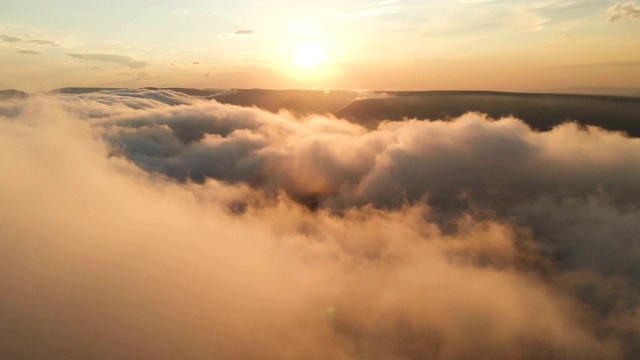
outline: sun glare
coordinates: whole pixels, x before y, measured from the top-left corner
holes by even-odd
[[[326,60],[325,51],[319,44],[311,42],[305,42],[298,45],[295,50],[294,57],[294,63],[306,67],[312,67],[316,65],[322,61]]]

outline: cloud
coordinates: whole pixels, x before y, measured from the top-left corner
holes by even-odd
[[[56,46],[60,46],[59,45],[57,42],[49,40],[30,39],[25,41],[27,43],[32,43],[40,45]]]
[[[42,53],[37,51],[31,50],[27,50],[21,49],[23,50],[18,50],[19,53],[29,55],[41,55]]]
[[[218,38],[247,38],[257,36],[258,34],[256,31],[248,29],[244,29],[242,30],[238,30],[232,33],[225,33],[217,35]]]
[[[624,359],[640,355],[640,299],[637,240],[640,229],[640,188],[637,183],[640,140],[601,129],[565,124],[546,132],[536,132],[514,117],[495,120],[473,113],[448,121],[408,121],[384,124],[373,130],[320,114],[301,118],[202,100],[168,90],[122,89],[85,94],[0,102],[0,262],[5,270],[0,273],[0,312],[6,336],[0,338],[0,353],[33,358],[144,358],[211,357],[266,359],[334,358],[353,359],[567,358]]]
[[[20,38],[6,35],[0,35],[0,40],[11,43],[21,42],[24,41]]]
[[[635,19],[640,17],[640,5],[635,1],[628,1],[623,3],[618,3],[614,5],[609,8],[609,22],[613,23],[619,21]]]
[[[234,34],[239,35],[253,35],[257,33],[253,30],[237,30],[239,31],[235,31]]]
[[[105,62],[114,63],[124,65],[134,69],[147,67],[149,64],[143,61],[134,61],[131,57],[122,55],[108,54],[86,54],[70,53],[66,53],[66,55],[77,59],[87,60],[91,60]]]
[[[13,43],[28,43],[40,45],[53,46],[60,46],[57,42],[49,40],[31,39],[24,39],[17,37],[6,35],[0,35],[0,41],[8,42]]]

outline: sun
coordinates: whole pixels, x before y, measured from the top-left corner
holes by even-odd
[[[323,61],[327,59],[325,55],[325,51],[323,47],[316,43],[312,42],[305,42],[298,45],[295,50],[294,57],[294,63],[306,67],[312,67]]]

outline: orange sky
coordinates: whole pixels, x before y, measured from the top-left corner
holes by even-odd
[[[625,2],[581,0],[564,1],[554,0],[525,1],[505,0],[397,0],[348,2],[336,1],[234,1],[73,1],[4,0],[0,13],[0,65],[4,70],[0,80],[0,89],[13,88],[28,91],[37,91],[69,86],[137,87],[144,86],[183,86],[207,88],[292,88],[398,90],[441,89],[484,89],[530,91],[577,87],[633,87],[640,82],[640,5],[634,1]],[[319,62],[307,67],[295,63],[296,50],[302,43],[310,43],[324,50]]]

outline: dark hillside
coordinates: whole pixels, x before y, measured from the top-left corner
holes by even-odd
[[[355,101],[340,111],[336,115],[372,128],[376,127],[381,120],[401,120],[405,118],[430,119],[446,119],[456,117],[472,110],[485,113],[494,118],[512,115],[522,119],[536,130],[548,130],[554,126],[569,120],[574,120],[583,125],[593,125],[616,131],[624,131],[633,136],[640,136],[640,98],[607,96],[552,94],[537,94],[457,91],[436,91],[432,92],[415,92],[393,93],[394,97],[367,99]]]
[[[7,90],[0,90],[0,100],[19,99],[28,97],[28,94],[14,89],[9,89]]]
[[[281,109],[286,109],[301,115],[313,113],[335,113],[349,104],[358,99],[359,93],[351,91],[342,90],[325,92],[321,90],[274,90],[252,89],[239,89],[232,92],[228,92],[214,97],[218,102],[241,106],[255,106],[272,112],[276,112]]]

